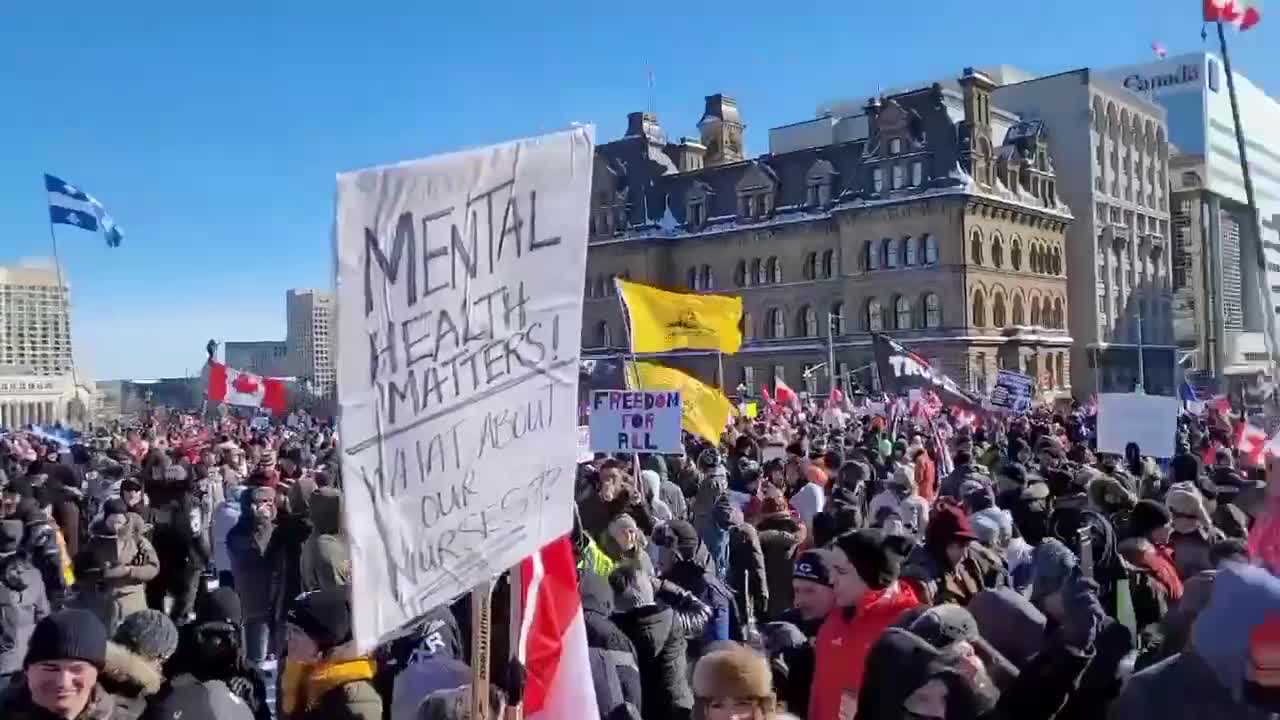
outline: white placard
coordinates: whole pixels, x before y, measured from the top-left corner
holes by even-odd
[[[594,458],[594,454],[590,448],[590,433],[589,426],[578,426],[577,445],[577,463],[584,463],[591,462]]]
[[[1179,398],[1170,396],[1161,396],[1132,393],[1098,394],[1098,430],[1097,451],[1123,455],[1127,444],[1131,442],[1137,443],[1142,454],[1158,458],[1168,458],[1173,456],[1179,406]]]
[[[577,382],[594,131],[588,126],[482,149],[338,175],[335,230],[338,298],[337,360],[344,486],[344,518],[352,550],[354,633],[363,652],[400,626],[499,573],[571,529],[577,434]]]
[[[594,390],[591,397],[589,421],[591,450],[595,452],[612,453],[655,452],[664,453],[682,452],[683,448],[681,441],[681,397],[679,391]]]

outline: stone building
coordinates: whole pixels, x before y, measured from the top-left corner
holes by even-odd
[[[598,146],[595,160],[582,341],[586,359],[626,354],[626,330],[611,279],[616,275],[675,290],[741,295],[744,299],[744,347],[734,357],[694,352],[670,353],[661,360],[714,382],[723,366],[722,386],[753,395],[777,376],[796,388],[825,393],[832,381],[878,388],[870,332],[885,330],[971,388],[985,390],[1000,367],[1036,375],[1042,391],[1065,392],[1071,388],[1064,236],[1073,216],[1058,196],[1046,127],[992,106],[993,81],[967,68],[955,91],[939,85],[872,99],[855,112],[828,111],[818,118],[770,131],[770,153],[750,159],[743,156],[745,126],[735,101],[720,94],[707,97],[698,138],[668,142],[653,114],[631,113],[625,137]],[[827,362],[830,349],[835,368],[816,369]]]

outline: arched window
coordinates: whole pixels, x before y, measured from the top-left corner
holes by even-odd
[[[832,278],[835,274],[835,264],[834,251],[832,250],[827,250],[823,252],[821,270],[823,278]]]
[[[937,264],[939,261],[939,253],[938,242],[935,236],[926,233],[923,237],[925,263],[929,265]]]
[[[805,256],[802,272],[803,280],[812,280],[816,278],[817,274],[817,254],[814,252],[808,252]]]
[[[596,284],[591,277],[586,277],[584,284],[584,296],[589,299],[595,297]]]
[[[886,268],[896,268],[899,263],[899,245],[896,238],[886,238],[883,242],[884,251],[883,266]]]
[[[612,347],[611,332],[609,325],[606,321],[602,321],[597,324],[596,333],[597,347]]]
[[[924,295],[923,302],[925,313],[924,319],[926,328],[936,328],[941,327],[942,323],[940,300],[937,294],[931,292]]]
[[[909,267],[917,264],[918,260],[918,251],[917,244],[914,238],[908,236],[903,239],[905,250],[905,260],[904,265]]]
[[[802,333],[802,337],[816,337],[818,334],[818,328],[816,312],[812,306],[806,305],[800,309],[798,326]]]
[[[699,286],[700,278],[697,266],[689,268],[687,275],[687,284],[688,288],[695,291],[700,289]]]
[[[865,264],[866,270],[877,270],[880,266],[880,255],[876,241],[867,240],[864,246]]]
[[[867,301],[866,310],[866,322],[868,331],[880,331],[884,329],[881,305],[878,299],[873,298]]]
[[[1030,312],[1030,321],[1032,326],[1039,326],[1042,324],[1041,319],[1041,310],[1039,297],[1034,297],[1031,299]]]
[[[836,302],[831,306],[829,319],[830,327],[830,331],[833,336],[842,335],[844,332],[844,306],[842,302]]]
[[[1041,257],[1039,249],[1037,245],[1033,243],[1029,253],[1029,267],[1032,272],[1037,273],[1041,273]]]
[[[781,265],[779,260],[776,256],[768,258],[768,264],[769,282],[776,284],[783,282],[783,278]]]
[[[1011,268],[1015,271],[1021,271],[1022,255],[1022,246],[1021,239],[1015,235],[1012,241],[1010,257]]]
[[[1003,246],[1001,237],[997,234],[992,237],[992,248],[991,252],[992,264],[997,268],[1001,268],[1003,264]]]
[[[909,300],[904,296],[898,296],[895,300],[895,328],[901,330],[912,329],[913,323],[911,304]]]
[[[1006,324],[1006,308],[1003,293],[997,292],[994,297],[992,315],[992,325],[996,328],[1003,328]]]
[[[616,279],[618,278],[617,274],[610,274],[604,281],[605,293],[610,296],[616,295],[617,290]]]
[[[710,290],[714,289],[714,276],[710,265],[703,265],[701,271],[701,290]]]
[[[1059,298],[1054,300],[1053,321],[1053,327],[1056,329],[1063,329],[1065,325],[1063,306],[1061,298]]]
[[[735,283],[737,287],[744,287],[750,285],[750,278],[747,272],[747,264],[745,260],[739,260],[735,268]]]
[[[1052,267],[1051,271],[1053,275],[1060,276],[1062,275],[1062,269],[1061,252],[1060,248],[1054,247],[1052,255]]]
[[[742,330],[744,342],[755,339],[755,334],[752,315],[748,312],[744,312],[742,316]]]
[[[971,234],[971,261],[973,264],[980,265],[983,263],[983,252],[981,232],[975,228]]]
[[[748,279],[748,284],[762,285],[767,283],[767,279],[766,270],[760,258],[755,258],[751,261],[749,277],[754,279]]]
[[[979,291],[974,294],[972,303],[971,314],[972,326],[980,328],[985,327],[987,323],[986,318],[985,305],[982,293]]]
[[[595,297],[605,297],[607,293],[605,286],[605,278],[603,275],[599,275],[593,280],[596,286]]]
[[[786,337],[785,319],[781,310],[776,308],[772,308],[767,311],[766,318],[766,337],[773,339],[782,338]]]
[[[1024,311],[1024,304],[1021,295],[1014,295],[1012,303],[1012,317],[1013,325],[1018,326],[1025,325],[1026,321]]]

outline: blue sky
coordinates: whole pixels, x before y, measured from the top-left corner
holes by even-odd
[[[903,3],[672,2],[618,3],[538,2],[504,3],[237,1],[196,6],[136,0],[122,3],[7,3],[0,10],[0,148],[0,263],[51,254],[41,173],[52,172],[98,196],[127,231],[123,247],[109,251],[100,237],[67,227],[58,229],[61,256],[73,289],[73,330],[79,364],[98,378],[171,376],[198,369],[206,340],[283,338],[285,289],[331,285],[330,232],[335,173],[561,128],[574,121],[594,122],[603,141],[623,133],[626,112],[647,108],[649,68],[655,77],[654,105],[669,136],[694,135],[704,95],[723,91],[739,99],[751,153],[764,151],[769,127],[811,117],[818,102],[957,74],[963,66],[1007,63],[1042,72],[1147,61],[1157,39],[1173,54],[1201,49],[1199,0],[1100,0],[975,4],[944,0]],[[1232,38],[1237,67],[1274,96],[1280,94],[1280,9],[1257,28]]]

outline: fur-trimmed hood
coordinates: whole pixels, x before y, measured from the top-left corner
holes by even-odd
[[[164,676],[158,666],[123,646],[114,642],[108,642],[106,660],[103,670],[101,682],[111,692],[118,695],[147,696],[155,695],[163,686]]]

